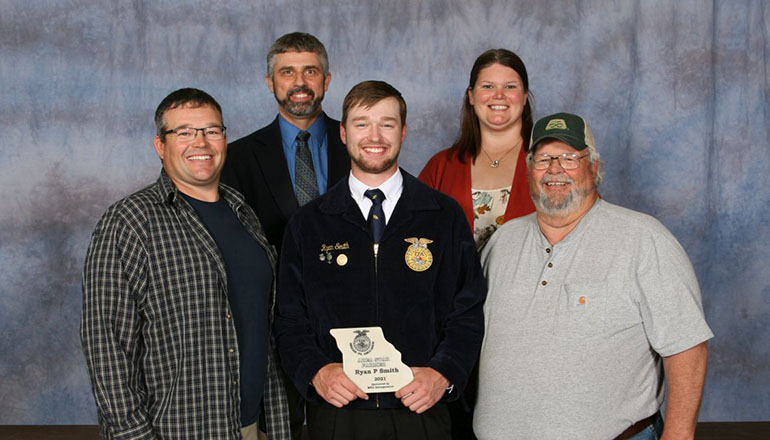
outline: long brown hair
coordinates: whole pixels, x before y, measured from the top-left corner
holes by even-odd
[[[459,161],[464,164],[466,155],[470,156],[474,162],[476,157],[480,154],[481,146],[481,137],[479,120],[469,99],[468,93],[475,85],[481,70],[494,64],[499,64],[511,68],[519,74],[523,83],[524,91],[529,94],[523,110],[521,134],[523,140],[521,146],[527,150],[529,143],[529,139],[533,125],[533,115],[531,101],[532,100],[528,85],[528,77],[525,65],[518,55],[506,49],[490,49],[481,54],[475,61],[470,74],[469,85],[465,91],[462,109],[462,117],[459,135],[450,149],[450,156],[456,154]]]

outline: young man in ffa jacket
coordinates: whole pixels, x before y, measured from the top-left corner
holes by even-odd
[[[482,305],[487,291],[464,213],[453,199],[431,189],[397,167],[397,158],[406,133],[406,104],[398,91],[383,81],[366,81],[355,86],[345,98],[340,134],[351,158],[351,174],[321,197],[302,207],[289,223],[284,238],[279,272],[278,317],[275,325],[282,364],[299,391],[308,399],[308,424],[312,439],[352,439],[364,434],[401,439],[450,439],[450,422],[445,403],[460,395],[478,354],[483,334]],[[413,380],[393,393],[365,393],[343,373],[342,355],[330,333],[330,329],[381,326],[385,337],[401,354],[403,363],[412,368]]]

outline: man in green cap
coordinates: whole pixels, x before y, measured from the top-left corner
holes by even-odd
[[[539,120],[534,126],[528,156],[529,187],[537,212],[504,224],[492,237],[480,256],[489,288],[484,310],[486,330],[479,363],[479,391],[473,426],[479,439],[537,438],[658,439],[663,433],[663,420],[659,411],[664,395],[664,372],[668,390],[664,438],[693,438],[706,370],[707,342],[713,335],[703,316],[699,287],[690,260],[672,234],[657,219],[614,205],[599,197],[598,186],[602,179],[601,162],[590,128],[583,118],[569,113],[558,113]]]

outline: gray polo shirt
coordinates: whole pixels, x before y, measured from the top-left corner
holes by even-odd
[[[552,247],[540,231],[534,214],[508,222],[493,235],[481,255],[489,290],[485,308],[485,336],[481,351],[479,393],[474,418],[474,429],[479,439],[536,439],[614,438],[630,425],[656,412],[663,400],[662,357],[681,352],[713,337],[703,315],[700,291],[692,266],[683,249],[670,232],[655,218],[608,203],[600,198],[565,239]]]

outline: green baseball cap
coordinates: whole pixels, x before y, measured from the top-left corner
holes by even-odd
[[[589,146],[595,148],[594,138],[591,129],[583,118],[573,114],[561,112],[539,119],[534,125],[529,147],[529,151],[533,151],[540,142],[546,139],[556,139],[566,143],[576,150],[581,151],[585,149]]]

